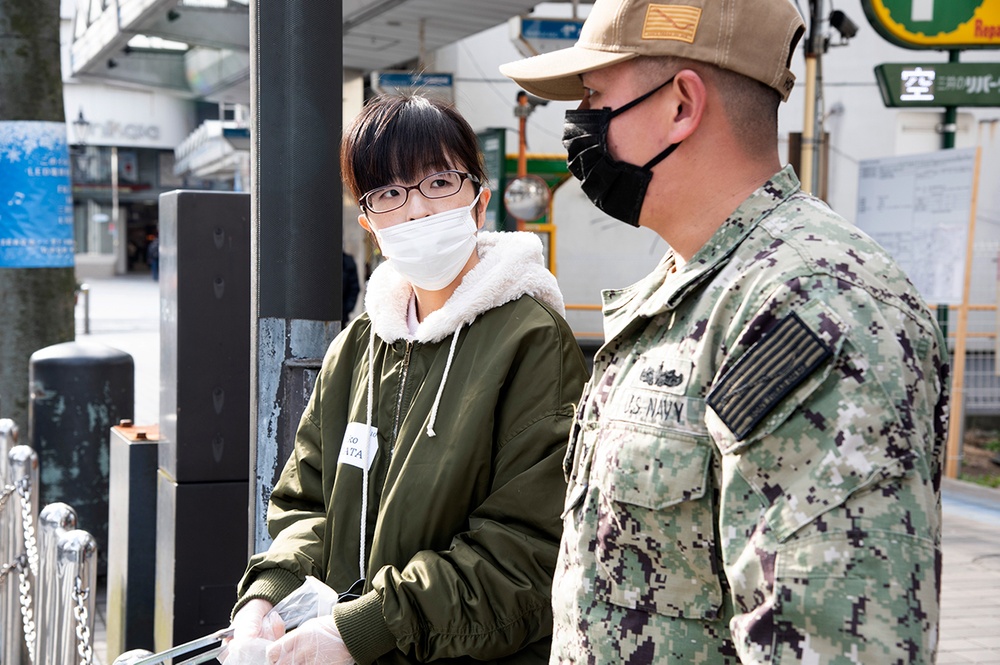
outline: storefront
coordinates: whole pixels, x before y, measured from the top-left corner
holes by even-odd
[[[192,102],[153,92],[117,89],[109,86],[67,85],[65,92],[71,157],[76,263],[78,277],[108,276],[136,271],[149,272],[148,246],[158,232],[158,201],[161,193],[189,185],[174,175],[174,148],[190,131],[195,119]]]

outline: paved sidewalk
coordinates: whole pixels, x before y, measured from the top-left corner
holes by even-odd
[[[80,295],[76,307],[76,342],[101,344],[121,350],[131,355],[135,366],[135,411],[133,421],[140,426],[159,422],[159,352],[160,320],[159,282],[153,281],[148,272],[106,279],[81,280],[89,287],[89,296]],[[84,309],[89,297],[89,334],[85,332]]]
[[[991,490],[967,483],[946,479],[943,488],[943,511],[944,515],[942,612],[938,665],[951,665],[975,663],[1000,665],[1000,490]],[[135,365],[135,423],[141,426],[159,422],[159,286],[147,273],[90,281],[90,334],[83,334],[83,298],[77,306],[77,342],[89,341],[114,347],[132,355]],[[105,637],[106,600],[103,593],[98,598],[97,625],[95,631],[96,664],[109,665]]]
[[[1000,490],[987,489],[957,480],[945,479],[943,485],[943,554],[941,640],[937,665],[950,665],[971,663],[1000,664]]]

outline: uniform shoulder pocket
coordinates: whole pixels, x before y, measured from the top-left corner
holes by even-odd
[[[905,475],[915,462],[911,432],[904,424],[877,371],[872,371],[873,355],[865,345],[871,337],[869,331],[849,328],[823,303],[816,300],[782,320],[756,344],[747,350],[714,388],[724,397],[731,391],[744,386],[748,392],[776,390],[781,398],[750,394],[744,399],[751,404],[762,403],[765,412],[748,429],[726,410],[730,402],[715,396],[706,412],[706,422],[728,465],[752,487],[762,504],[764,517],[779,541],[784,541],[821,515],[875,487]],[[742,364],[761,363],[764,356],[773,357],[773,370],[756,370],[734,384],[724,381]],[[788,373],[794,382],[774,384],[773,376]],[[757,383],[751,379],[753,372],[765,375]]]

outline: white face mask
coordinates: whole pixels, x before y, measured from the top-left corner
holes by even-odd
[[[471,212],[480,198],[478,193],[472,204],[392,226],[382,230],[371,226],[383,254],[388,260],[390,265],[416,287],[430,291],[444,289],[458,276],[476,247],[477,224]]]

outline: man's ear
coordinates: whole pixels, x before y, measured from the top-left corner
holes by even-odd
[[[483,186],[480,191],[480,197],[477,206],[476,214],[477,222],[477,228],[481,230],[485,223],[487,209],[492,193],[490,189]]]
[[[669,142],[676,143],[683,141],[692,135],[700,125],[702,121],[708,96],[708,92],[704,79],[696,72],[689,68],[677,73],[666,102],[671,105],[668,110],[671,123]]]

